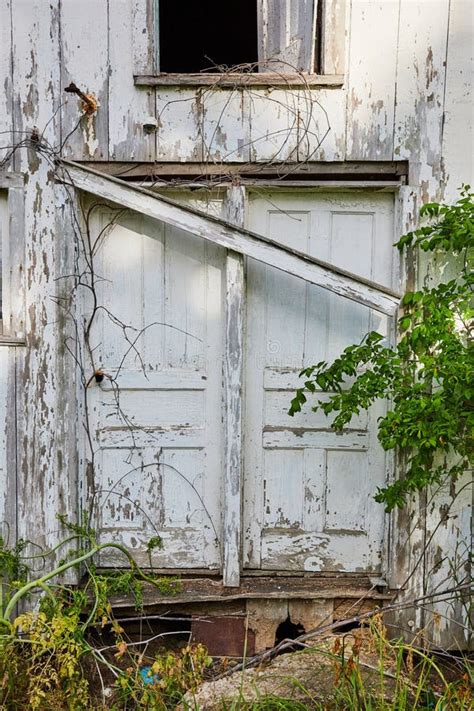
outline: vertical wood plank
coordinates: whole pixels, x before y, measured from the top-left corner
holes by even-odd
[[[399,4],[398,0],[373,0],[369,2],[362,0],[352,0],[350,53],[347,102],[347,160],[391,160],[393,149],[393,123],[394,111]]]
[[[108,160],[109,71],[108,42],[108,0],[61,0],[61,101],[68,100],[62,110],[62,141],[71,133],[64,147],[64,155],[78,160],[85,159]],[[86,94],[92,94],[98,102],[97,111],[88,117],[81,108],[81,101],[75,94],[64,94],[64,90],[72,81]],[[118,121],[116,115],[113,120]]]
[[[400,32],[397,63],[397,96],[394,126],[394,159],[410,159],[409,184],[420,186],[422,202],[441,198],[443,194],[444,176],[441,153],[444,104],[446,48],[449,6],[449,0],[426,0],[422,3],[400,0]]]
[[[394,159],[408,158],[410,162],[409,184],[417,187],[415,210],[406,210],[400,234],[414,228],[420,204],[427,201],[443,199],[445,177],[441,151],[442,145],[448,19],[450,0],[427,0],[422,3],[413,3],[408,0],[400,0],[400,31],[397,62],[397,99],[394,126]],[[406,591],[399,600],[415,598],[427,592],[428,581],[430,538],[432,530],[439,522],[440,511],[434,505],[431,513],[427,508],[428,492],[422,492],[411,497],[405,509],[393,515],[394,544],[392,554],[393,563],[391,585],[406,587]],[[408,610],[401,612],[396,623],[414,631],[424,628],[429,619],[424,609]],[[420,258],[418,266],[418,281],[426,276],[424,260]],[[398,461],[398,471],[403,472],[404,462]],[[412,271],[411,280],[416,289],[417,282]],[[407,194],[407,208],[413,207]]]
[[[400,590],[397,599],[402,602],[424,594],[424,549],[426,537],[425,518],[426,496],[417,492],[409,498],[405,507],[392,512],[389,517],[390,525],[387,558],[389,588]],[[395,229],[397,237],[415,228],[418,214],[419,190],[407,186],[400,188],[396,215],[397,219]],[[414,610],[409,608],[389,615],[387,620],[406,630],[408,637],[412,628],[415,632],[423,627],[423,612],[421,608]],[[401,281],[402,288],[412,289],[416,288],[413,265],[405,261]],[[399,455],[394,458],[394,467],[388,479],[388,483],[393,483],[396,477],[400,477],[407,463]]]
[[[156,135],[156,159],[162,161],[201,161],[203,154],[202,144],[203,126],[203,110],[201,92],[191,88],[172,88],[160,87],[156,93],[156,115],[158,122],[158,129]]]
[[[244,261],[242,255],[228,251],[226,262],[226,308],[225,331],[226,342],[224,358],[224,391],[225,413],[224,469],[223,576],[224,586],[235,587],[239,585],[240,575],[241,525],[242,473],[242,418],[244,295]],[[244,226],[245,196],[244,187],[234,186],[229,189],[225,210],[227,219],[240,226]]]
[[[239,89],[231,90],[222,90],[213,88],[202,92],[203,112],[203,158],[204,162],[246,161],[250,160],[250,143],[248,119],[249,99],[247,92]]]
[[[474,4],[469,0],[455,0],[450,6],[447,64],[442,153],[446,175],[445,200],[455,200],[458,194],[458,189],[463,183],[474,184],[474,155],[471,148],[474,144],[474,116],[472,90],[472,81],[474,73],[474,52],[472,34],[474,23]]]
[[[155,157],[155,131],[147,132],[143,127],[146,118],[155,116],[155,104],[154,89],[150,87],[135,87],[133,78],[134,70],[134,50],[144,56],[148,55],[149,28],[146,23],[142,28],[135,27],[134,22],[138,18],[132,13],[138,6],[133,7],[129,0],[115,0],[109,7],[108,17],[109,39],[109,62],[110,66],[108,100],[109,136],[109,150],[110,160],[123,160],[152,161]],[[142,12],[144,22],[153,22],[148,12]]]
[[[315,12],[315,0],[259,0],[258,6],[258,31],[260,72],[272,72],[294,73],[299,71],[306,72],[311,72],[314,65]]]
[[[3,242],[2,262],[3,274],[3,303],[2,307],[3,315],[3,333],[18,338],[23,338],[25,331],[25,293],[24,274],[25,252],[24,205],[24,188],[10,188],[8,192],[8,239]]]
[[[18,433],[16,425],[17,411],[17,359],[21,358],[21,348],[0,346],[0,532],[8,546],[13,546],[16,541],[17,529],[16,510],[17,488],[17,457]]]
[[[142,74],[153,74],[159,70],[157,61],[158,57],[157,45],[158,37],[156,32],[157,24],[157,20],[155,16],[155,12],[157,5],[157,0],[131,0],[130,4],[132,10],[133,64],[133,73],[137,75]]]
[[[456,200],[459,194],[457,189],[464,183],[474,184],[474,160],[471,148],[474,141],[474,114],[472,101],[473,53],[472,28],[474,21],[474,5],[468,0],[454,0],[450,5],[442,152],[442,158],[446,182],[444,199],[449,202]],[[463,578],[468,568],[468,560],[472,547],[473,485],[472,474],[467,472],[455,482],[448,482],[437,490],[433,489],[427,520],[427,529],[433,536],[426,554],[425,594],[444,588],[448,579],[456,583]],[[468,649],[470,622],[466,606],[459,600],[453,602],[432,604],[426,620],[430,626],[434,643],[442,649]]]
[[[18,377],[21,383],[18,421],[26,424],[20,439],[20,451],[18,469],[18,535],[46,548],[52,547],[62,537],[56,514],[64,513],[73,521],[75,513],[66,492],[75,482],[74,472],[68,471],[59,421],[62,415],[58,400],[74,396],[74,386],[69,392],[70,380],[58,382],[58,362],[64,355],[58,351],[58,341],[62,341],[62,324],[56,307],[58,264],[55,212],[59,194],[64,188],[56,184],[50,162],[31,147],[18,153],[18,170],[28,172],[28,183],[24,192],[25,208],[25,279],[27,298],[25,325],[26,351],[21,373]],[[59,143],[59,89],[60,85],[59,2],[45,3],[40,0],[13,3],[15,119],[15,131],[25,131],[37,126],[51,146]],[[55,562],[48,558],[48,565]]]
[[[346,17],[347,9],[350,4],[344,0],[319,0],[322,5],[320,12],[322,17],[322,37],[316,40],[321,42],[321,60],[322,62],[321,73],[326,74],[344,74],[346,65]]]
[[[12,57],[11,34],[11,0],[4,0],[0,5],[0,77],[2,77],[2,90],[0,93],[0,162],[9,154],[9,148],[13,143],[14,136],[12,132],[13,128],[12,105]]]

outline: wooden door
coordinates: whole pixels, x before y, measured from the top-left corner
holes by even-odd
[[[96,271],[99,276],[98,299],[101,308],[96,318],[93,336],[95,359],[107,375],[102,382],[89,388],[89,412],[95,453],[90,468],[86,505],[92,506],[102,541],[117,541],[125,545],[141,564],[165,568],[221,568],[222,412],[223,295],[222,286],[225,251],[199,238],[133,212],[108,230],[101,240],[96,259]],[[154,549],[150,558],[147,549],[148,540],[158,534],[163,540],[164,550]],[[102,211],[94,228],[96,235],[108,223],[112,213]],[[127,564],[120,555],[108,554],[101,559],[104,565]]]
[[[247,275],[247,326],[245,364],[244,543],[244,567],[259,569],[325,571],[333,570],[356,571],[381,570],[384,536],[384,508],[372,501],[376,488],[387,480],[387,463],[376,438],[376,419],[384,409],[380,405],[354,419],[342,434],[333,433],[324,414],[312,412],[309,406],[292,419],[287,413],[294,389],[301,384],[297,375],[303,366],[334,359],[346,345],[359,341],[370,328],[387,332],[388,320],[377,312],[249,259]],[[357,274],[390,287],[394,279],[394,255],[393,196],[385,193],[336,193],[308,192],[296,194],[276,192],[249,196],[248,228]]]

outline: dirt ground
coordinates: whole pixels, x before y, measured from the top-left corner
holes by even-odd
[[[323,703],[330,708],[334,698],[334,689],[341,666],[339,660],[350,659],[355,637],[351,634],[344,636],[332,636],[318,642],[303,650],[280,655],[264,666],[249,669],[218,680],[205,682],[193,696],[188,696],[188,708],[198,708],[203,711],[221,711],[224,702],[241,701],[253,701],[268,695],[272,695],[305,702],[309,707]],[[372,688],[376,692],[380,690],[380,677],[377,666],[377,657],[370,649],[368,644],[365,640],[359,654],[361,672],[364,677],[366,689]],[[384,679],[385,693],[389,693],[395,682],[388,676]]]

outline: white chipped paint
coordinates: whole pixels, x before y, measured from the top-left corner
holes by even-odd
[[[314,413],[308,408],[293,419],[287,413],[294,388],[298,384],[297,372],[304,366],[322,360],[332,360],[345,345],[360,340],[369,328],[386,329],[385,319],[358,304],[349,303],[312,285],[300,282],[290,275],[281,275],[272,268],[249,262],[247,291],[246,394],[245,441],[244,546],[245,566],[275,569],[347,570],[380,570],[384,539],[384,513],[370,496],[385,480],[384,455],[376,439],[376,422],[384,407],[379,406],[355,419],[343,434],[330,430],[330,421],[320,412]],[[298,195],[269,193],[263,196],[260,191],[250,198],[248,223],[250,227],[277,240],[342,266],[349,266],[359,275],[374,278],[389,287],[392,282],[394,256],[393,239],[394,201],[391,195],[306,193]],[[307,563],[318,549],[317,559]]]
[[[64,154],[76,159],[152,160],[185,162],[198,160],[256,162],[256,175],[266,160],[367,160],[408,158],[411,185],[400,191],[401,208],[393,236],[412,227],[420,202],[445,197],[453,200],[462,181],[473,183],[471,151],[467,150],[473,128],[471,107],[472,41],[467,18],[473,7],[469,0],[385,0],[381,2],[325,0],[323,63],[327,73],[345,72],[344,85],[334,88],[229,88],[214,92],[193,87],[135,87],[132,74],[151,74],[156,70],[150,0],[116,1],[121,9],[114,14],[115,3],[68,0],[50,3],[0,2],[1,131],[44,129],[51,145],[59,146],[82,116],[75,96],[56,114],[70,80],[97,97],[101,105],[91,121],[83,120],[64,148]],[[25,226],[15,210],[15,228],[25,239],[26,292],[19,288],[11,314],[15,334],[27,333],[26,359],[18,348],[14,370],[2,350],[0,381],[7,366],[20,394],[17,427],[26,431],[25,445],[18,450],[20,535],[53,544],[57,535],[56,513],[64,506],[69,513],[76,510],[71,490],[74,476],[57,476],[58,451],[62,456],[62,472],[75,472],[76,435],[68,423],[74,423],[74,381],[67,359],[58,357],[63,333],[51,326],[59,322],[52,296],[57,294],[56,278],[68,270],[70,253],[63,249],[69,221],[54,214],[65,201],[60,188],[51,186],[49,169],[31,150],[16,154],[13,168],[27,172]],[[284,392],[290,392],[302,347],[310,359],[326,347],[318,334],[328,318],[346,320],[346,332],[331,336],[333,353],[360,328],[362,311],[349,325],[350,304],[336,304],[332,296],[306,297],[307,287],[298,286],[314,328],[295,341],[295,350],[284,353],[276,337],[269,342],[269,368],[254,372],[247,384],[255,394],[253,405],[268,417],[271,427],[282,426]],[[391,553],[392,585],[400,584],[419,559],[426,531],[433,531],[439,522],[442,506],[452,501],[453,492],[443,492],[425,520],[422,501],[415,500],[408,513],[393,519]],[[188,348],[174,372],[176,390],[203,392],[198,386],[199,371],[182,370],[200,359],[199,350],[177,337],[156,344],[151,333],[143,337],[143,348],[150,371],[150,391],[159,390],[160,368]],[[437,532],[424,560],[410,580],[410,593],[417,594],[427,589],[422,570],[433,570],[439,561],[439,549],[453,551],[467,539],[471,516],[467,494],[459,497],[454,518]],[[288,557],[289,568],[317,570],[328,564],[346,565],[345,535],[331,531],[330,540],[300,537],[297,557]],[[183,557],[183,546],[209,546],[209,560],[218,560],[207,533],[190,533],[185,542],[171,531],[166,539],[173,558],[184,566],[192,565],[192,558]],[[159,239],[144,247],[148,265],[143,278],[146,291],[154,291],[153,261],[162,259]],[[130,445],[130,437],[111,427],[100,431],[99,441],[106,450]],[[442,646],[458,627],[463,613],[455,609],[437,629],[436,638]],[[180,451],[180,421],[165,426],[160,433],[162,447]],[[280,536],[268,529],[262,551],[269,561],[276,560],[285,546]],[[272,390],[279,357],[289,358],[288,384]],[[192,426],[186,431],[187,443],[199,461],[203,441]],[[130,362],[123,376],[133,393],[144,386]],[[247,318],[265,322],[265,308],[253,298],[248,304]],[[153,432],[141,431],[136,436],[142,451],[154,452]],[[323,514],[316,495],[301,514],[309,521]],[[280,274],[273,287],[291,298],[291,278]],[[157,134],[144,134],[141,121],[149,114],[158,119]],[[166,307],[157,294],[155,304],[142,306],[146,320]],[[123,529],[128,544],[141,556],[137,533]],[[0,134],[0,158],[18,134]],[[261,431],[250,431],[247,441],[258,449],[262,443]],[[325,124],[323,108],[327,112],[330,130],[321,146],[317,145]],[[345,258],[344,251],[326,249],[325,260]],[[290,444],[305,477],[309,476],[299,449]],[[295,26],[291,17],[280,38],[289,39]],[[249,503],[262,508],[262,493],[257,489]],[[433,585],[444,575],[444,562],[432,574]],[[258,537],[262,521],[251,521],[251,536]],[[249,344],[248,358],[258,359],[261,351]],[[112,356],[120,341],[110,337],[109,352]],[[4,432],[5,404],[0,411],[0,432]],[[5,477],[13,478],[11,471],[2,474],[0,491],[5,491]],[[169,511],[180,520],[175,504],[170,498]],[[374,552],[361,549],[363,565]],[[2,380],[0,401],[5,403],[5,386]],[[321,480],[308,481],[317,492]],[[335,246],[343,233],[343,226],[333,240]],[[32,501],[29,495],[33,487],[39,496]],[[249,293],[254,296],[255,287],[249,279]],[[167,388],[174,378],[162,377]],[[303,327],[296,317],[294,328]],[[276,515],[270,501],[270,516]]]
[[[183,568],[221,568],[222,488],[221,482],[223,437],[221,421],[222,391],[221,363],[223,356],[223,276],[225,268],[225,251],[172,227],[166,226],[139,214],[131,214],[112,229],[102,243],[97,257],[99,270],[105,278],[99,289],[99,298],[106,308],[135,329],[146,329],[136,343],[136,347],[124,361],[124,334],[104,313],[98,320],[93,333],[96,357],[107,375],[117,376],[120,389],[118,410],[116,390],[110,383],[91,388],[89,396],[93,416],[92,431],[96,434],[97,464],[94,486],[98,503],[96,514],[102,540],[120,540],[126,543],[139,560],[145,561],[147,540],[156,533],[164,537],[165,550],[153,552],[153,564],[159,567]],[[108,218],[106,211],[94,225],[94,232],[98,233]]]

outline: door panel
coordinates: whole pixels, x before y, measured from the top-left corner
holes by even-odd
[[[287,413],[294,389],[302,384],[297,375],[302,367],[324,360],[332,361],[346,345],[359,341],[372,327],[387,334],[388,323],[386,317],[313,285],[249,260],[247,274],[247,322],[245,400],[244,515],[244,566],[251,568],[290,570],[340,570],[355,571],[380,569],[383,543],[384,513],[382,507],[373,501],[373,494],[386,480],[385,456],[376,439],[376,419],[383,411],[383,403],[356,416],[343,433],[332,432],[328,419],[321,412],[313,413],[309,407],[292,419]],[[285,192],[249,197],[248,228],[362,276],[389,286],[393,280],[393,196],[386,194],[306,193],[294,195]]]
[[[101,540],[121,542],[129,548],[139,563],[150,565],[146,542],[156,534],[163,538],[164,550],[154,549],[151,559],[152,565],[162,568],[221,568],[222,429],[223,283],[225,252],[206,241],[138,214],[133,214],[119,220],[103,237],[98,251],[96,269],[99,276],[99,303],[103,305],[96,319],[93,334],[95,361],[107,374],[100,385],[94,384],[89,391],[89,408],[95,445],[95,473],[87,495],[92,502]],[[103,565],[126,565],[124,557],[108,552],[100,559]],[[101,213],[95,228],[97,234],[109,221],[110,213]]]

